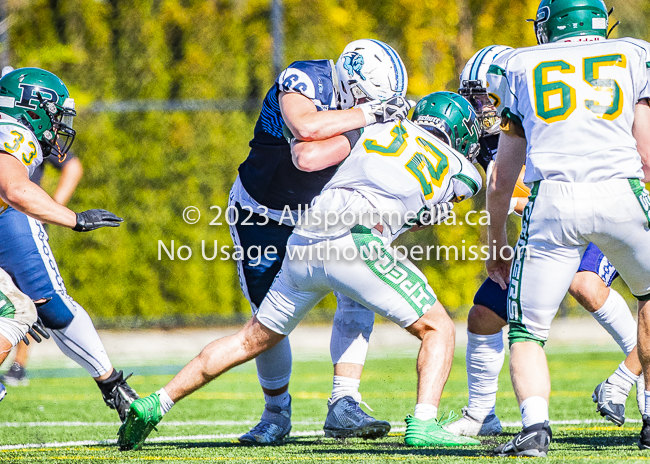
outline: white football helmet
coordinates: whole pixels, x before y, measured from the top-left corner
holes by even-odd
[[[461,72],[459,93],[469,101],[476,112],[481,130],[481,136],[486,136],[499,133],[500,129],[501,118],[497,111],[496,104],[497,99],[496,95],[491,95],[487,89],[487,74],[490,66],[498,56],[512,49],[512,47],[497,45],[492,45],[479,50],[467,63]]]
[[[486,76],[490,66],[498,56],[505,52],[514,49],[510,46],[492,45],[479,50],[467,63],[461,73],[460,78],[461,88],[463,87],[463,83],[467,81],[480,81],[484,88],[486,85]]]
[[[385,100],[394,96],[400,96],[405,97],[407,88],[408,79],[405,67],[397,52],[390,46],[380,41],[369,39],[360,39],[352,42],[345,47],[336,64],[337,84],[339,96],[339,105],[341,109],[347,109],[365,102],[378,99]]]

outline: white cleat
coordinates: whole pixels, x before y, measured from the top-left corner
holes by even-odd
[[[449,432],[461,436],[490,436],[502,434],[502,428],[499,418],[494,414],[490,414],[482,420],[476,419],[469,414],[467,407],[462,407],[462,417],[459,419],[444,426],[443,428]]]

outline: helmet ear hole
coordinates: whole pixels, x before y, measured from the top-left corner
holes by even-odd
[[[40,116],[36,113],[30,110],[26,111],[33,120],[37,120],[40,119]]]

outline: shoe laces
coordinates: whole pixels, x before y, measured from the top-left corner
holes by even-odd
[[[262,420],[250,430],[249,434],[254,435],[266,435],[272,427],[280,428],[276,425],[271,422],[266,420]]]
[[[447,419],[443,419],[446,413],[442,413],[441,417],[438,421],[439,426],[443,426],[458,419],[459,415],[452,410],[450,410]]]
[[[363,416],[371,417],[359,406],[362,404],[368,408],[372,412],[374,412],[372,408],[364,401],[357,401],[353,399],[346,402],[345,410],[353,413],[357,413]]]

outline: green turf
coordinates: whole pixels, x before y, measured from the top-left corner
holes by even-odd
[[[119,452],[114,444],[76,445],[0,450],[0,462],[189,462],[200,461],[255,462],[416,462],[427,461],[453,463],[484,461],[497,462],[516,462],[511,458],[493,458],[490,451],[517,431],[515,427],[506,428],[504,436],[483,441],[483,446],[460,449],[427,448],[413,449],[403,445],[403,431],[395,431],[386,439],[375,441],[350,440],[343,442],[316,436],[296,436],[301,432],[320,431],[327,411],[326,402],[331,386],[331,366],[325,358],[295,361],[292,381],[294,434],[285,446],[273,447],[243,447],[233,438],[181,438],[199,435],[241,434],[250,428],[244,421],[256,422],[263,407],[253,363],[239,367],[174,407],[151,436],[182,437],[166,443],[147,442],[141,452]],[[34,370],[30,387],[10,388],[8,397],[0,404],[0,446],[85,441],[114,440],[117,429],[117,414],[103,405],[99,392],[90,379],[77,370],[43,370]],[[615,369],[622,356],[617,352],[581,350],[550,350],[549,359],[553,382],[551,420],[600,419],[590,398],[593,388]],[[542,462],[639,462],[650,460],[650,452],[640,452],[636,445],[640,423],[628,422],[622,429],[606,423],[553,426],[554,437],[549,457]],[[415,400],[415,359],[411,356],[386,354],[369,359],[365,368],[361,391],[364,399],[374,410],[374,417],[389,420],[397,428],[404,427],[404,417],[413,411]],[[447,384],[440,411],[460,410],[467,402],[464,354],[456,357],[450,378]],[[143,396],[161,387],[176,369],[165,366],[158,369],[150,366],[133,368],[136,374],[129,382]],[[517,421],[519,416],[506,368],[501,377],[497,411],[502,421]],[[101,422],[107,425],[10,426],[28,422],[65,422]],[[631,419],[640,419],[633,396],[628,401],[627,416]],[[173,424],[188,421],[219,421],[221,425],[209,424]]]

